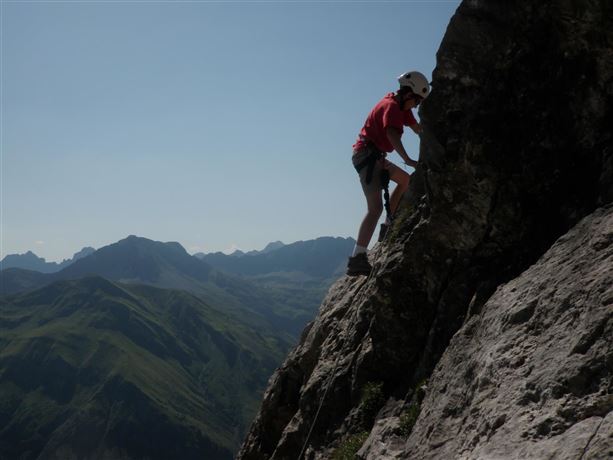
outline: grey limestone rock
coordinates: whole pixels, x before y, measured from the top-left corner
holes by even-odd
[[[613,452],[613,205],[594,213],[561,238],[539,261],[515,279],[499,287],[480,312],[469,318],[452,340],[431,377],[426,398],[422,403],[420,416],[405,446],[402,458],[436,459],[441,458],[484,459],[608,458]],[[381,458],[370,453],[369,458]]]

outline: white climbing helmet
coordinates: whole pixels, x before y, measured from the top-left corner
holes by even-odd
[[[398,81],[401,87],[410,87],[415,94],[420,96],[425,99],[429,95],[430,91],[430,86],[427,79],[422,73],[415,71],[406,72],[398,77]]]

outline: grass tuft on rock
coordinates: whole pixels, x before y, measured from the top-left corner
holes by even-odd
[[[399,422],[399,434],[406,437],[410,435],[420,413],[421,409],[421,403],[423,400],[427,391],[427,379],[424,379],[418,383],[413,391],[413,397],[407,409],[400,415]]]
[[[345,439],[334,452],[332,456],[332,460],[355,460],[357,453],[368,437],[369,433],[365,431],[352,435]]]
[[[420,412],[420,406],[415,403],[411,403],[406,411],[401,414],[400,418],[399,429],[399,433],[403,436],[408,437],[410,434],[416,422]]]
[[[363,426],[366,430],[371,426],[378,412],[385,402],[385,398],[383,392],[383,382],[368,382],[363,386],[359,409],[361,416]]]

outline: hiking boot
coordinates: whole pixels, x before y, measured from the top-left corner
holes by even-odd
[[[365,275],[369,275],[372,268],[368,260],[366,253],[361,253],[357,255],[349,258],[347,266],[347,275],[352,276]]]
[[[381,223],[383,224],[380,224],[380,230],[378,238],[378,242],[382,242],[384,239],[388,230],[389,226],[389,225],[385,223]]]

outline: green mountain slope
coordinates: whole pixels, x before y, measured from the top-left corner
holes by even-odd
[[[8,268],[0,271],[0,296],[13,293],[23,292],[41,287],[51,282],[50,275],[34,271],[18,268]]]
[[[79,280],[58,282],[32,292],[0,299],[0,458],[117,458],[192,458],[223,459],[232,457],[256,409],[268,377],[280,361],[288,346],[286,342],[264,332],[254,332],[249,325],[210,307],[199,298],[184,292],[147,286],[112,283],[98,276]]]

